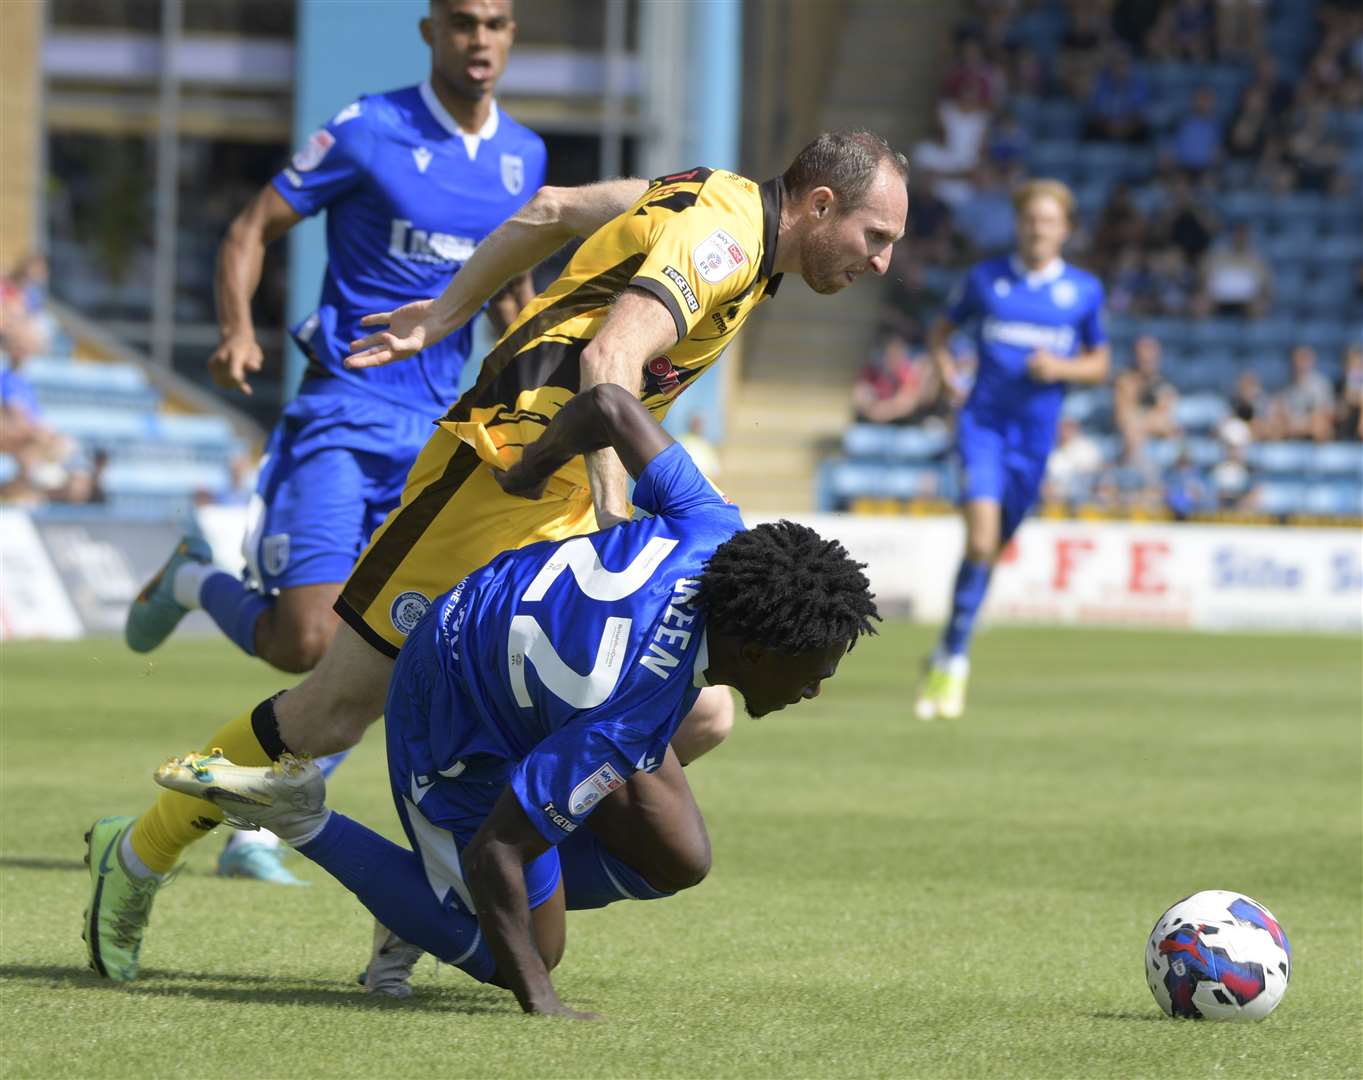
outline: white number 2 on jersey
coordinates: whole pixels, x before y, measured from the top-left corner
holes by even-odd
[[[545,688],[575,708],[590,709],[602,704],[614,692],[624,662],[631,618],[608,617],[599,642],[592,670],[583,676],[563,661],[534,615],[513,616],[508,641],[508,660],[513,693],[521,708],[533,707],[524,671],[527,663],[531,663]],[[562,544],[529,585],[520,601],[540,601],[565,569],[570,571],[580,591],[590,599],[605,601],[620,600],[643,588],[657,567],[677,544],[676,540],[654,536],[625,568],[617,572],[605,569],[588,537],[577,537]]]

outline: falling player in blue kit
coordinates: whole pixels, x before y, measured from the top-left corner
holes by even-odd
[[[957,447],[963,473],[962,501],[966,528],[965,552],[953,587],[951,615],[919,690],[915,710],[921,720],[963,716],[969,667],[968,650],[976,616],[986,594],[994,563],[1038,498],[1048,457],[1055,441],[1066,384],[1103,382],[1108,376],[1109,354],[1102,318],[1104,291],[1096,276],[1066,264],[1060,256],[1075,212],[1073,195],[1065,185],[1049,179],[1025,183],[1014,196],[1019,251],[1013,256],[989,259],[972,268],[950,302],[946,317],[931,330],[930,349],[944,385],[963,396],[947,341],[958,326],[973,325],[978,361],[975,383],[958,416]]]
[[[397,936],[482,980],[510,988],[526,1012],[581,1017],[557,999],[548,974],[564,953],[565,895],[573,908],[600,906],[622,898],[654,899],[697,883],[710,868],[704,824],[669,741],[705,685],[733,685],[754,717],[812,698],[877,615],[866,579],[841,546],[789,521],[749,529],[629,390],[603,383],[572,398],[500,481],[507,491],[536,499],[555,470],[580,453],[612,446],[635,481],[634,503],[652,516],[577,538],[542,542],[502,554],[434,601],[398,656],[385,709],[389,768],[395,803],[413,850],[402,849],[324,805],[325,781],[316,766],[285,755],[271,768],[239,768],[216,753],[170,760],[156,775],[162,786],[211,800],[235,821],[268,826],[342,882]]]
[[[343,366],[363,315],[440,293],[480,241],[529,200],[543,181],[546,159],[543,140],[499,110],[492,94],[516,31],[509,0],[434,0],[419,29],[431,51],[431,76],[418,86],[363,97],[341,109],[235,219],[219,252],[217,291],[223,338],[209,365],[218,385],[251,393],[248,376],[262,365],[251,316],[251,298],[260,279],[264,248],[305,217],[326,211],[327,263],[318,307],[291,331],[309,361],[300,388],[271,435],[248,516],[245,581],[214,566],[205,541],[187,535],[137,598],[128,615],[124,636],[134,651],[148,652],[164,642],[188,610],[202,607],[241,650],[292,674],[312,670],[338,626],[332,606],[369,536],[399,500],[408,470],[458,389],[472,341],[471,321],[406,365],[360,371]],[[229,845],[221,872],[290,883],[294,880],[268,845]],[[499,334],[533,293],[526,278],[491,304],[489,313]]]

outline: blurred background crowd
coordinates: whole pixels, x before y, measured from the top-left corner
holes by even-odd
[[[1272,3],[1267,0],[973,0],[954,31],[955,56],[940,86],[937,135],[915,146],[909,241],[898,248],[881,328],[852,393],[857,427],[844,439],[846,458],[825,474],[825,505],[858,503],[857,464],[880,459],[904,466],[899,497],[951,497],[954,477],[943,467],[952,414],[924,346],[926,332],[966,265],[1011,249],[1014,222],[1010,190],[1026,175],[1055,176],[1074,189],[1079,215],[1066,257],[1103,277],[1116,376],[1110,388],[1072,392],[1046,487],[1052,507],[1172,513],[1358,514],[1360,497],[1353,452],[1363,435],[1363,7],[1356,3]],[[896,434],[865,429],[883,424],[912,430]],[[969,362],[970,343],[963,335],[954,347]]]

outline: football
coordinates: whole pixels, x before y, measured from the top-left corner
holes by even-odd
[[[1285,932],[1267,907],[1242,894],[1223,890],[1200,891],[1177,902],[1162,915],[1149,936],[1144,964],[1150,989],[1163,1011],[1171,1017],[1225,1021],[1263,1019],[1275,1009],[1284,995],[1291,973],[1291,949]]]

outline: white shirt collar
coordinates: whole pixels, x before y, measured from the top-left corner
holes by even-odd
[[[451,134],[462,138],[470,158],[475,160],[481,141],[490,139],[495,135],[499,125],[499,110],[495,99],[492,100],[489,115],[486,121],[477,132],[471,133],[464,130],[451,115],[436,95],[428,77],[420,84],[419,91],[423,102],[437,122]]]
[[[1061,277],[1067,267],[1064,260],[1058,257],[1054,259],[1040,270],[1029,272],[1021,259],[1016,255],[1012,255],[1010,259],[1010,266],[1016,276],[1022,279],[1030,287],[1034,287],[1052,282]]]
[[[693,669],[693,686],[700,688],[709,686],[705,673],[709,665],[708,646],[708,629],[703,629],[697,651]]]

